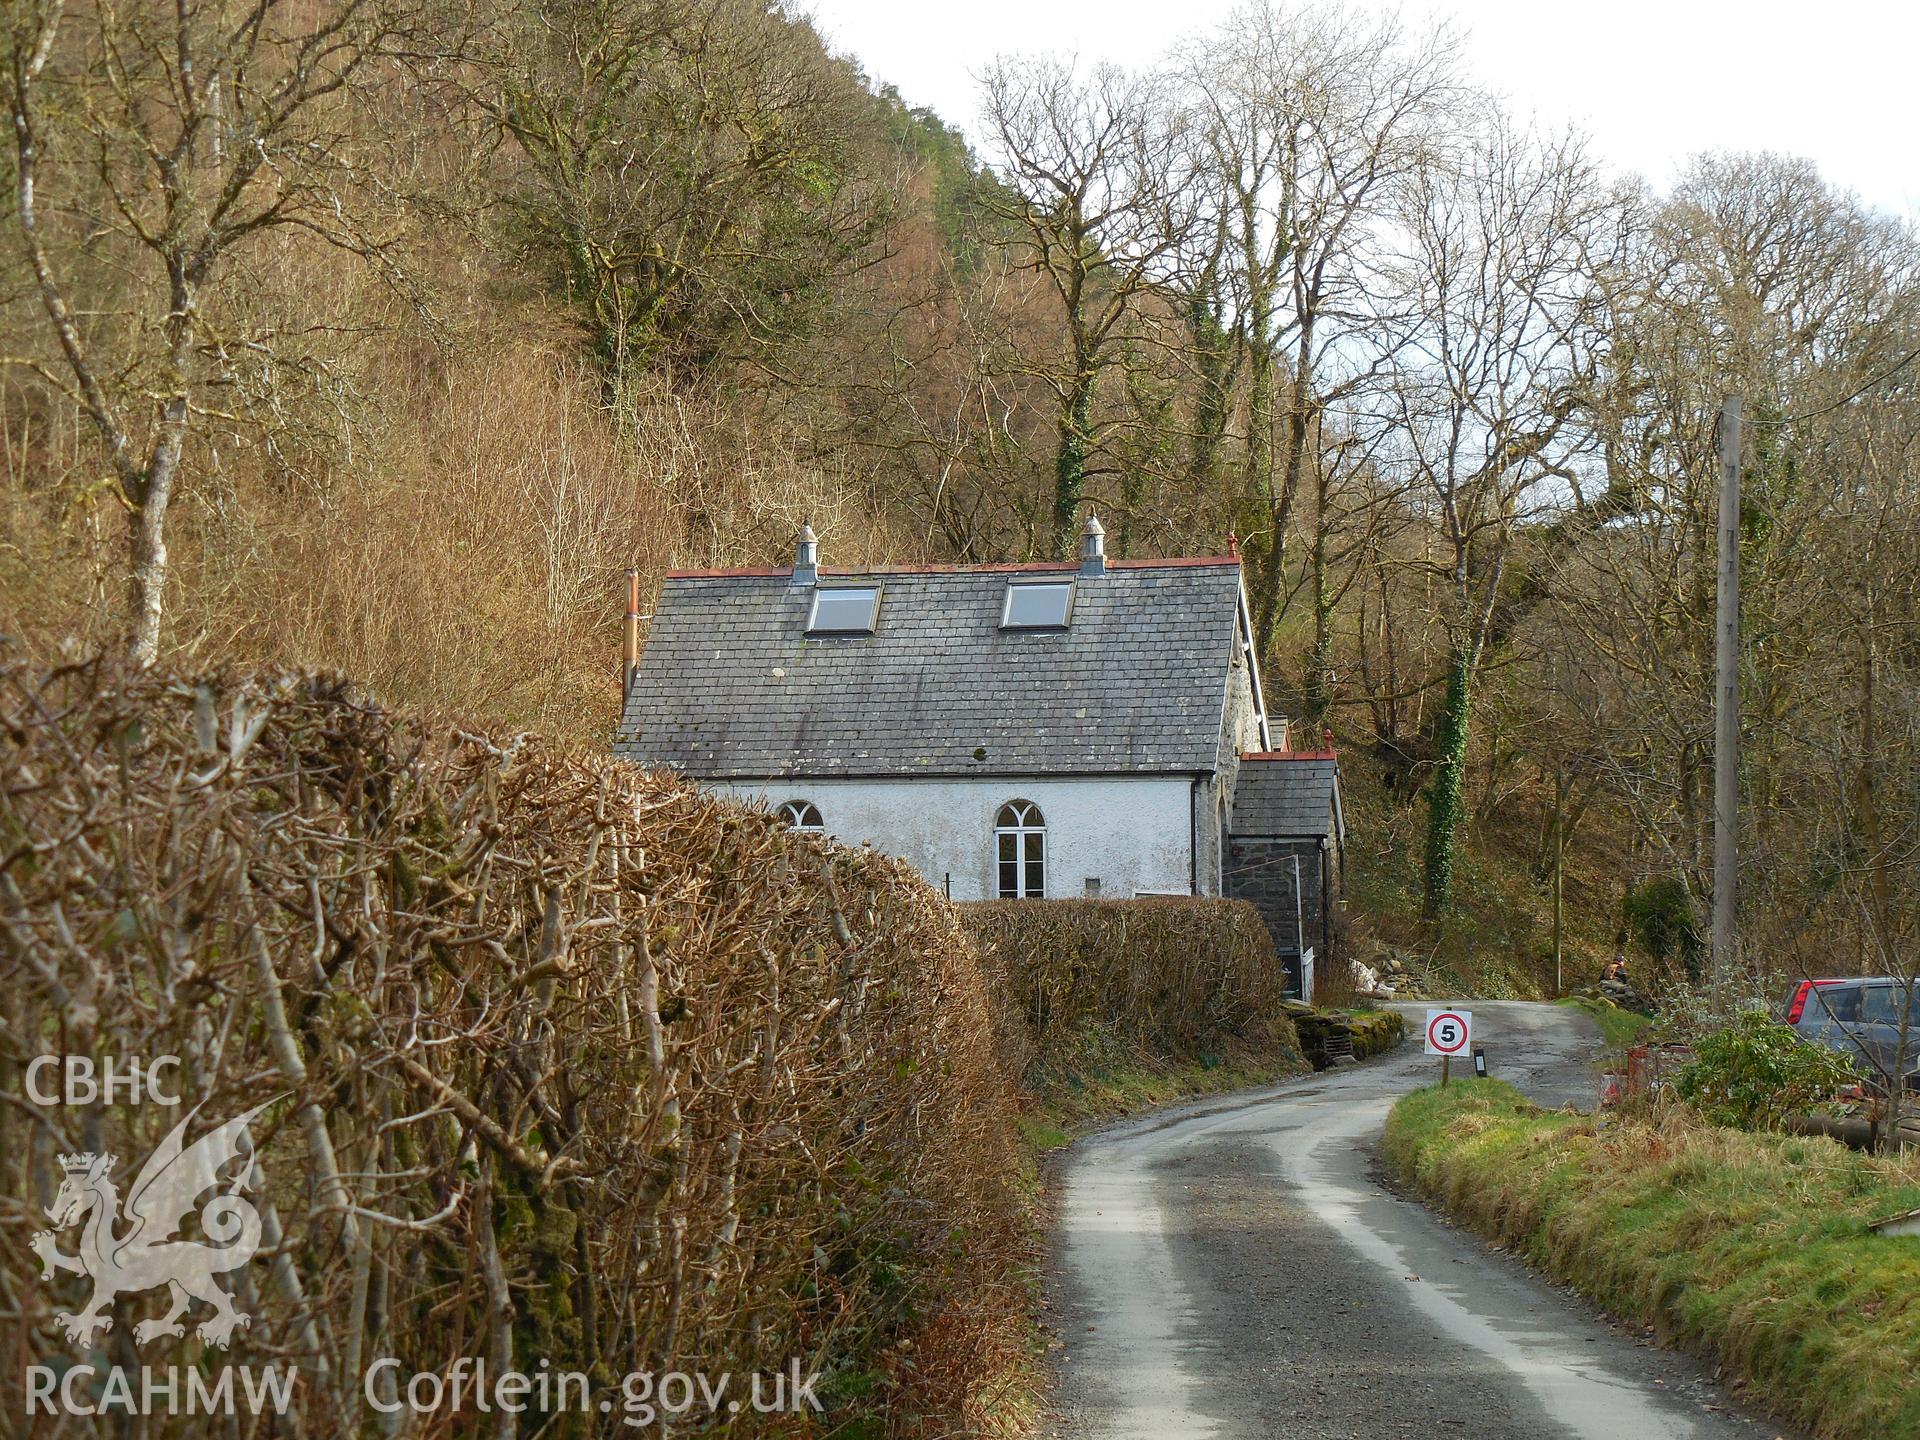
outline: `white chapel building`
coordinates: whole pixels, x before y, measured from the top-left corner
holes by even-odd
[[[1283,795],[1297,836],[1261,835],[1249,878],[1270,889],[1273,844],[1294,845],[1293,887],[1269,921],[1280,951],[1324,949],[1341,833],[1335,767],[1326,751],[1295,754],[1266,708],[1237,555],[1149,561],[1109,561],[1098,520],[1088,518],[1079,564],[883,568],[852,573],[822,570],[812,530],[802,531],[792,568],[670,573],[664,581],[641,661],[630,678],[615,753],[646,766],[677,769],[706,788],[783,810],[793,824],[902,856],[956,900],[1237,894],[1233,807],[1244,776],[1264,818]]]

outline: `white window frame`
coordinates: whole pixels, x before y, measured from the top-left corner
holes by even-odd
[[[871,635],[877,631],[878,611],[881,603],[882,587],[877,584],[843,584],[815,587],[810,606],[808,624],[805,633],[809,636],[848,636]],[[872,597],[864,626],[823,628],[819,624],[820,601],[823,595],[843,594],[851,592],[867,593]]]
[[[825,829],[818,806],[812,801],[802,798],[794,798],[781,803],[776,812],[786,819],[789,828],[799,833],[814,834],[823,834]]]
[[[1050,577],[1045,579],[1010,580],[1006,587],[1000,628],[1004,630],[1046,632],[1055,632],[1069,628],[1074,604],[1076,586],[1071,578]],[[1016,623],[1011,619],[1015,590],[1042,587],[1064,588],[1066,592],[1066,606],[1062,620],[1058,623],[1036,624]]]
[[[994,892],[1000,899],[1044,899],[1049,867],[1047,828],[1044,814],[1035,802],[1015,797],[1003,803],[996,811],[993,857],[994,873]],[[1011,895],[1007,892],[1001,867],[1008,863],[1015,865],[1015,883]],[[1005,842],[1012,840],[1014,854],[1011,863],[1004,858]],[[1040,872],[1038,885],[1033,884],[1031,872],[1036,867]],[[1038,856],[1034,855],[1028,840],[1037,840]]]

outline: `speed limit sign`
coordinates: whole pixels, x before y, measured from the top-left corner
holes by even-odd
[[[1425,1054],[1449,1058],[1467,1053],[1471,1043],[1472,1015],[1470,1011],[1450,1009],[1427,1010],[1427,1022],[1425,1036]]]

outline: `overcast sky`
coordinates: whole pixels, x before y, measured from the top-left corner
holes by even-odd
[[[1464,0],[1432,7],[1417,1],[1400,7],[1410,17],[1434,11],[1453,16],[1467,32],[1466,53],[1483,82],[1509,96],[1518,112],[1555,124],[1579,122],[1618,172],[1635,171],[1662,185],[1689,154],[1708,149],[1768,149],[1811,157],[1829,177],[1883,207],[1920,219],[1920,2],[1835,0],[1787,5],[1774,0],[1611,0],[1603,5],[1554,4],[1551,0]],[[1050,51],[1136,64],[1151,61],[1173,41],[1226,15],[1236,0],[801,0],[834,49],[856,58],[876,82],[893,83],[910,104],[928,106],[973,137],[978,134],[974,76],[996,53]]]

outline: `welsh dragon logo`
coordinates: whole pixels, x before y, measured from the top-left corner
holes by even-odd
[[[235,1328],[249,1324],[250,1315],[238,1311],[213,1277],[246,1265],[259,1248],[261,1220],[253,1204],[241,1193],[252,1167],[249,1122],[267,1107],[262,1104],[183,1147],[183,1138],[199,1107],[189,1113],[155,1149],[133,1182],[123,1208],[112,1174],[117,1157],[111,1154],[78,1153],[59,1157],[65,1179],[47,1213],[55,1228],[35,1234],[31,1243],[49,1279],[62,1272],[86,1275],[94,1282],[91,1297],[79,1313],[55,1316],[68,1339],[84,1349],[113,1324],[106,1312],[117,1296],[166,1286],[171,1293],[168,1312],[134,1327],[137,1342],[186,1334],[181,1318],[195,1298],[216,1311],[198,1324],[197,1335],[211,1345],[225,1349]],[[175,1239],[201,1194],[215,1190],[199,1211],[200,1229],[210,1243]],[[57,1232],[82,1223],[77,1254],[58,1249]],[[223,1184],[220,1172],[242,1158],[242,1141],[248,1157]]]

